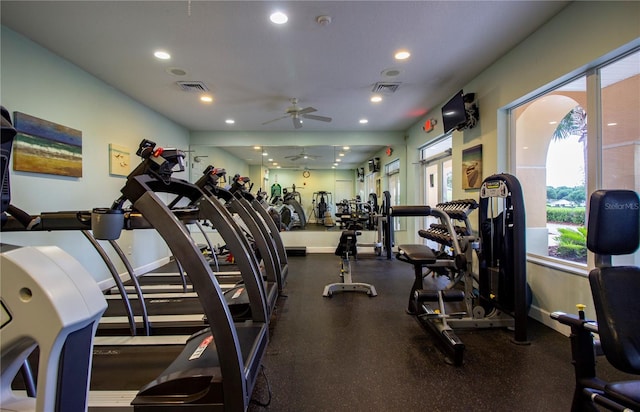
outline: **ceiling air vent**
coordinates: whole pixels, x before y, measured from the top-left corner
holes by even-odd
[[[203,82],[199,81],[179,81],[177,82],[176,82],[180,88],[184,91],[189,92],[195,92],[199,93],[204,92],[208,92],[209,90],[208,88]]]
[[[372,92],[382,94],[391,94],[395,92],[399,87],[401,83],[399,82],[377,82],[379,83],[375,83]]]

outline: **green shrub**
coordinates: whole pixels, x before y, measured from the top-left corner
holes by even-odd
[[[570,208],[558,207],[547,207],[547,222],[562,223],[582,225],[586,224],[585,223],[585,208],[583,207]]]
[[[557,255],[560,257],[573,260],[584,260],[587,255],[587,249],[586,245],[587,231],[585,227],[581,226],[575,230],[568,228],[559,228],[558,230],[560,234],[554,238],[558,243]]]

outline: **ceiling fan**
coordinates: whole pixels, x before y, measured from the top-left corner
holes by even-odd
[[[288,156],[284,156],[284,158],[294,162],[300,159],[314,160],[321,157],[322,156],[311,155],[307,153],[306,152],[304,148],[303,147],[301,153],[293,155]]]
[[[294,128],[298,129],[302,127],[302,118],[321,121],[326,122],[331,122],[333,118],[322,116],[308,114],[318,111],[314,107],[299,108],[297,104],[298,102],[297,98],[291,98],[290,101],[293,104],[286,109],[285,115],[262,123],[264,125],[289,117],[291,117],[293,122]]]

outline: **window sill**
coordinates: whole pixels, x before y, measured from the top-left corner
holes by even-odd
[[[527,261],[534,264],[551,268],[556,270],[575,275],[587,277],[589,271],[587,265],[583,264],[576,263],[539,255],[527,254]]]

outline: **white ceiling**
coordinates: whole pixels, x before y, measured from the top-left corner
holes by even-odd
[[[293,97],[299,99],[299,108],[312,107],[318,110],[312,114],[333,118],[331,123],[305,119],[301,131],[345,132],[354,131],[403,131],[450,97],[465,84],[547,21],[569,3],[564,1],[128,1],[2,1],[0,7],[2,24],[22,34],[191,131],[291,132],[294,128],[290,118],[263,125],[267,121],[283,116]],[[199,93],[182,91],[176,81],[203,82],[214,101],[208,104],[199,102]],[[400,82],[398,89],[375,105],[369,101],[376,82]],[[277,26],[269,22],[269,13],[277,8],[289,14],[288,24]],[[157,49],[164,49],[173,55],[170,61],[158,61],[152,54]],[[411,57],[405,61],[395,61],[393,55],[399,48],[411,51]],[[331,16],[331,23],[323,26],[316,22],[317,16]],[[172,68],[187,72],[182,77],[171,74]],[[398,76],[385,75],[387,69],[398,71]],[[232,126],[224,122],[229,118],[236,120]],[[361,118],[369,119],[367,125],[358,123]]]

